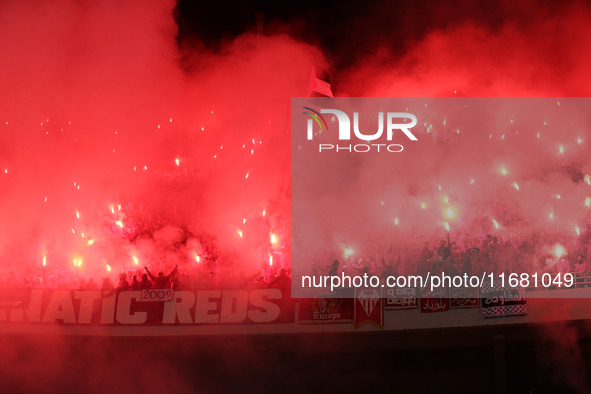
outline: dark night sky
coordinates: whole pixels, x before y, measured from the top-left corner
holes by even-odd
[[[381,46],[386,46],[395,52],[402,53],[432,30],[445,30],[461,23],[470,22],[493,31],[504,23],[511,22],[524,28],[542,18],[551,17],[558,8],[574,1],[511,1],[507,0],[487,1],[463,0],[450,1],[426,0],[369,1],[333,0],[320,2],[307,0],[295,2],[282,2],[270,0],[212,1],[179,0],[176,14],[179,25],[179,41],[193,40],[197,37],[208,47],[215,49],[222,42],[246,31],[255,29],[255,12],[265,12],[265,34],[285,32],[297,38],[321,47],[335,68],[342,69],[358,62],[362,56],[373,53]]]

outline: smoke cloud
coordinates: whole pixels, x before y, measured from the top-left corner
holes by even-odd
[[[486,9],[468,16],[461,6],[452,12],[447,5],[441,5],[423,13],[420,7],[413,7],[411,22],[417,26],[406,26],[410,37],[418,30],[423,34],[419,40],[403,39],[394,35],[369,42],[367,46],[378,46],[374,51],[362,55],[339,80],[340,95],[361,96],[423,97],[438,96],[588,96],[591,82],[587,67],[590,60],[591,36],[588,22],[591,17],[591,8],[584,2],[566,2],[542,7],[533,2],[510,3],[502,1],[486,5]],[[424,29],[424,19],[431,20],[438,28]],[[392,15],[395,10],[387,8],[390,12],[382,9],[382,15]],[[376,32],[368,29],[369,37]]]
[[[197,42],[184,45],[182,52],[177,45],[173,1],[79,2],[70,1],[38,2],[24,6],[17,2],[4,2],[0,7],[0,49],[3,59],[0,76],[0,168],[1,249],[4,269],[38,276],[45,256],[47,270],[58,267],[84,275],[108,275],[107,265],[117,271],[134,268],[134,255],[139,263],[170,269],[177,264],[194,265],[193,256],[209,248],[209,259],[225,259],[224,265],[246,264],[246,269],[254,268],[261,258],[260,252],[254,252],[256,221],[268,231],[278,232],[285,227],[289,203],[285,190],[289,173],[288,150],[289,96],[305,95],[311,66],[325,62],[319,50],[284,35],[258,38],[246,33],[212,53]],[[287,243],[287,231],[280,242]]]

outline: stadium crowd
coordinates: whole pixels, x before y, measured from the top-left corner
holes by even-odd
[[[363,257],[353,253],[345,257],[334,253],[326,255],[324,260],[318,260],[312,267],[310,273],[314,275],[338,275],[342,273],[349,275],[377,275],[383,279],[392,275],[425,275],[429,272],[445,272],[450,274],[515,273],[564,273],[569,272],[582,273],[589,272],[588,261],[591,254],[591,227],[580,236],[548,234],[540,232],[524,237],[513,236],[504,238],[496,234],[477,235],[471,234],[455,239],[449,234],[433,241],[428,240],[418,247],[403,246],[399,247],[390,246],[387,250]],[[275,265],[263,261],[256,269],[248,273],[235,267],[226,267],[218,261],[214,264],[186,264],[182,270],[177,266],[168,272],[152,272],[149,267],[136,266],[118,274],[114,272],[100,280],[74,273],[70,267],[54,267],[50,269],[24,271],[18,276],[12,271],[0,280],[0,288],[37,288],[138,290],[156,288],[190,289],[241,288],[246,289],[272,286],[289,287],[291,278],[290,257],[278,253]]]
[[[290,287],[290,269],[285,257],[278,254],[275,265],[263,264],[258,268],[254,274],[248,274],[241,270],[235,270],[222,264],[215,264],[206,262],[196,265],[186,264],[186,269],[180,270],[178,265],[169,272],[153,272],[147,267],[137,267],[118,274],[113,273],[98,280],[91,276],[86,277],[68,267],[59,266],[34,270],[26,270],[18,274],[10,270],[5,277],[0,277],[0,288],[44,288],[90,290],[131,290],[154,289],[222,289],[243,289],[269,287]]]
[[[342,272],[348,275],[378,275],[383,279],[392,275],[425,275],[429,272],[445,272],[453,275],[467,273],[471,274],[494,273],[559,273],[574,272],[579,273],[588,272],[588,258],[591,254],[591,230],[575,238],[569,235],[549,235],[539,232],[525,238],[515,237],[502,238],[498,235],[489,234],[481,236],[468,235],[456,240],[452,239],[449,234],[435,242],[426,240],[422,246],[413,248],[406,246],[396,248],[392,246],[386,251],[361,258],[352,253],[348,256],[334,259],[329,266],[317,262],[312,269],[312,275],[338,275]]]

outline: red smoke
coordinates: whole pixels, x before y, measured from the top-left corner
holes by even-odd
[[[18,279],[41,277],[44,257],[53,276],[62,271],[66,281],[76,275],[98,277],[126,270],[134,267],[133,255],[142,264],[170,269],[178,262],[184,270],[194,266],[193,255],[206,252],[207,240],[213,238],[220,264],[250,271],[267,262],[269,232],[277,232],[281,244],[288,246],[289,210],[289,97],[305,96],[311,65],[327,66],[321,50],[285,35],[256,37],[246,33],[210,52],[197,42],[178,50],[172,1],[142,0],[112,1],[37,1],[0,3],[0,243],[1,275],[14,270]],[[343,96],[586,96],[590,93],[591,31],[589,5],[578,2],[557,6],[550,12],[533,3],[509,7],[505,2],[506,14],[522,6],[521,13],[534,15],[524,24],[513,18],[493,24],[470,19],[431,29],[417,42],[405,40],[400,52],[384,34],[376,51],[373,42],[364,43],[378,14],[350,21],[355,41],[337,37],[341,57],[356,45],[354,64],[347,69],[332,69],[335,93]],[[299,365],[280,364],[289,357],[279,357],[264,365],[289,372],[307,368],[308,378],[284,379],[284,374],[265,368],[251,368],[257,359],[236,356],[236,346],[214,350],[199,359],[200,365],[182,359],[169,365],[149,339],[122,349],[117,341],[103,352],[103,343],[45,341],[24,344],[4,339],[0,359],[7,387],[20,386],[29,391],[65,391],[90,385],[98,390],[191,391],[189,379],[198,371],[204,380],[192,384],[220,391],[231,373],[252,370],[242,377],[255,388],[294,383],[302,392],[315,373],[318,384],[346,384],[338,378],[326,380],[326,365],[304,362]],[[435,195],[438,183],[451,183],[458,167],[467,170],[461,160],[454,160],[439,172],[434,171],[439,161],[421,161],[427,171],[411,174]],[[529,141],[510,144],[513,175],[529,174],[534,165],[546,164],[544,157],[527,154]],[[546,185],[532,181],[530,190],[557,193],[555,185],[581,200],[585,195],[571,183],[551,182]],[[471,194],[467,181],[459,189],[474,206],[491,196],[482,192]],[[167,354],[174,361],[183,351],[201,355],[202,348],[187,348],[185,341]],[[572,228],[575,210],[565,205],[564,230]],[[446,2],[436,8],[442,18],[455,14],[455,7]],[[579,131],[571,128],[564,133],[557,129],[553,138],[568,137],[572,143]],[[240,346],[251,356],[261,349],[259,342]],[[378,10],[387,17],[399,11],[389,4]],[[413,33],[412,23],[402,24],[403,38]],[[371,197],[372,189],[347,188]],[[405,193],[392,190],[392,196],[407,202]],[[587,144],[576,157],[589,158]],[[434,158],[441,158],[445,152],[433,147]],[[84,261],[78,270],[72,264],[73,259]],[[533,152],[555,149],[551,143]],[[333,360],[344,363],[340,349]],[[398,213],[389,211],[388,226]],[[478,174],[479,180],[488,177],[487,169]],[[522,196],[529,185],[520,181]],[[187,372],[171,367],[182,363]],[[498,140],[492,153],[502,150]],[[532,217],[539,204],[530,205]],[[359,372],[348,364],[344,371]],[[525,197],[517,197],[524,205],[530,201]],[[577,346],[569,339],[567,350]],[[561,163],[554,156],[548,163]],[[322,337],[322,344],[335,339]],[[511,178],[506,191],[511,194]]]
[[[364,160],[357,163],[348,176],[323,197],[328,207],[314,229],[318,234],[330,234],[313,247],[325,248],[327,238],[334,245],[331,251],[340,258],[344,247],[356,245],[360,252],[354,259],[380,254],[392,244],[407,245],[431,239],[444,220],[440,212],[442,195],[447,194],[458,210],[455,227],[450,223],[455,241],[467,235],[498,233],[505,239],[514,238],[517,234],[546,232],[575,245],[577,236],[585,233],[588,222],[587,197],[591,195],[583,176],[591,172],[589,160],[589,126],[584,101],[578,110],[561,104],[559,98],[549,100],[554,107],[531,109],[517,118],[511,109],[491,110],[489,115],[475,119],[475,124],[456,122],[461,117],[430,106],[424,111],[413,106],[426,122],[418,125],[419,141],[399,158],[383,155],[374,161]],[[471,18],[430,30],[417,42],[407,41],[402,51],[392,37],[380,36],[381,44],[374,52],[353,47],[350,52],[357,55],[350,69],[337,71],[335,90],[338,96],[426,97],[439,96],[462,97],[493,97],[587,96],[591,90],[591,78],[587,70],[591,55],[591,6],[578,2],[544,8],[530,4],[522,7],[500,2],[493,5],[506,10],[501,21],[493,23],[485,17]],[[361,201],[365,210],[362,215],[376,220],[357,220],[352,213],[334,218],[327,211],[342,212]],[[509,222],[517,217],[524,220],[517,226],[493,225],[502,214]],[[393,16],[399,8],[382,4],[381,12]],[[437,19],[441,22],[448,15],[443,10]],[[367,29],[366,36],[375,37],[373,29]],[[355,238],[352,233],[366,235],[363,239]],[[375,42],[367,41],[366,47],[373,47]],[[357,37],[363,42],[364,30]],[[508,174],[499,176],[503,167]],[[576,250],[569,243],[569,253]],[[414,28],[406,26],[412,36]],[[423,202],[430,208],[420,209]]]
[[[45,255],[48,267],[58,265],[73,271],[72,259],[82,259],[81,274],[105,274],[107,264],[116,270],[133,268],[133,255],[143,264],[161,262],[169,268],[204,250],[203,234],[215,236],[228,263],[242,260],[253,267],[268,259],[261,245],[271,231],[284,231],[288,222],[288,97],[305,95],[311,64],[326,65],[319,50],[281,34],[261,38],[245,34],[211,53],[197,43],[178,49],[172,1],[81,4],[69,1],[47,3],[39,1],[25,8],[15,3],[3,4],[0,12],[3,93],[0,114],[0,178],[3,193],[0,197],[2,250],[5,269],[38,274]],[[523,24],[514,19],[493,26],[475,19],[430,31],[402,54],[383,36],[381,48],[362,57],[348,70],[333,70],[336,94],[364,96],[494,96],[587,95],[589,78],[586,67],[590,60],[589,7],[581,3],[573,3],[550,12],[540,11]]]
[[[205,237],[220,248],[208,255],[211,271],[220,269],[219,265],[246,265],[247,273],[269,259],[254,247],[269,244],[269,231],[285,232],[289,201],[285,187],[288,183],[289,97],[305,95],[311,64],[324,62],[319,51],[286,36],[258,37],[248,34],[237,38],[214,53],[202,49],[179,51],[175,37],[177,30],[173,15],[174,1],[144,1],[79,3],[71,1],[37,2],[24,6],[14,2],[0,4],[1,97],[0,102],[0,218],[0,247],[4,271],[15,270],[18,279],[40,277],[44,256],[48,272],[62,266],[64,275],[99,276],[117,272],[134,268],[133,255],[143,264],[169,269],[178,263],[184,270],[195,266],[194,256],[207,248]],[[257,220],[267,233],[257,236]],[[280,240],[284,246],[288,240],[288,232]],[[245,234],[242,239],[236,234],[239,228]],[[83,261],[78,269],[73,260]]]
[[[484,16],[478,19],[467,16],[465,21],[458,21],[451,15],[447,15],[452,22],[438,29],[428,30],[419,42],[406,44],[404,53],[394,50],[395,46],[390,40],[373,52],[360,57],[347,74],[339,77],[341,94],[355,96],[534,96],[589,96],[591,80],[587,67],[591,61],[591,7],[585,2],[561,2],[552,7],[541,7],[537,2],[497,3],[487,4],[491,20],[497,15],[502,22],[493,25]],[[446,12],[441,12],[437,17],[438,22],[445,20]],[[415,15],[414,23],[420,22],[421,17]],[[405,26],[412,35],[413,25]],[[462,15],[462,9],[453,11]],[[439,8],[452,8],[442,4]]]

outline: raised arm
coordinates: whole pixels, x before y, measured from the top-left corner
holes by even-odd
[[[146,266],[144,266],[145,269],[148,275],[152,281],[156,281],[156,277],[152,274]]]
[[[176,265],[172,272],[167,276],[166,277],[167,281],[168,280],[174,277],[178,271],[178,265]]]

